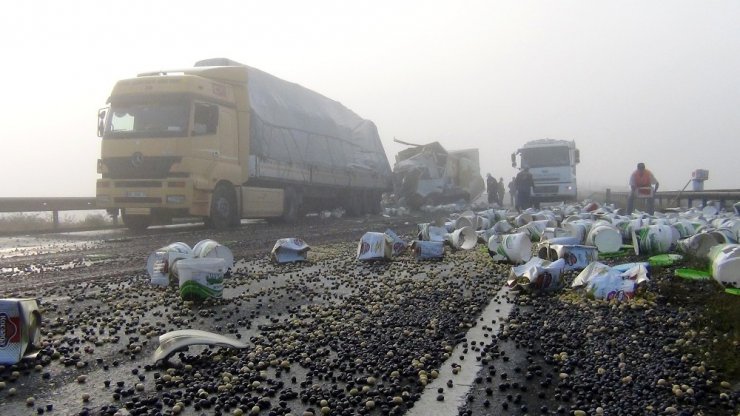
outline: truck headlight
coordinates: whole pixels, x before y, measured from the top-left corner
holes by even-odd
[[[186,199],[187,198],[183,195],[168,195],[166,198],[166,203],[169,204],[181,204],[185,203]]]

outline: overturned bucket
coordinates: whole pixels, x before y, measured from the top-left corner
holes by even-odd
[[[529,236],[525,233],[515,233],[517,234],[495,235],[490,238],[488,244],[488,252],[495,261],[508,261],[516,264],[528,261],[532,256],[532,244]]]
[[[622,245],[622,236],[618,229],[610,225],[599,225],[592,228],[587,235],[586,240],[586,245],[595,246],[602,253],[611,253],[618,252]]]
[[[412,250],[416,259],[419,260],[440,259],[444,257],[444,244],[441,242],[416,240],[412,244]]]
[[[458,249],[469,250],[474,248],[477,244],[478,236],[476,232],[473,228],[469,227],[465,227],[456,230],[450,234],[448,240],[453,248]]]
[[[740,287],[740,244],[721,244],[711,248],[709,252],[709,257],[712,275],[716,280],[723,284],[734,287]]]

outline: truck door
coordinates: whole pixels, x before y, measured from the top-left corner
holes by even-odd
[[[237,163],[236,117],[236,113],[234,109],[210,103],[196,101],[194,105],[192,134],[193,138],[193,147],[196,157],[211,158],[233,163]]]

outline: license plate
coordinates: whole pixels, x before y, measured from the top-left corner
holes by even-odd
[[[142,198],[147,196],[145,192],[141,191],[128,191],[130,192],[126,192],[126,196],[129,197]]]

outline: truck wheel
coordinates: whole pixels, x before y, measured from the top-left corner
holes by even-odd
[[[123,214],[122,217],[123,222],[126,227],[133,232],[141,232],[147,229],[151,224],[151,217],[146,215],[129,215]]]
[[[232,227],[235,222],[235,218],[238,218],[236,198],[233,187],[226,184],[219,184],[213,192],[211,204],[209,225],[215,229],[222,230]]]
[[[301,206],[300,197],[296,191],[292,188],[286,188],[284,191],[284,205],[282,218],[283,222],[290,224],[295,223],[298,221],[299,214]]]

